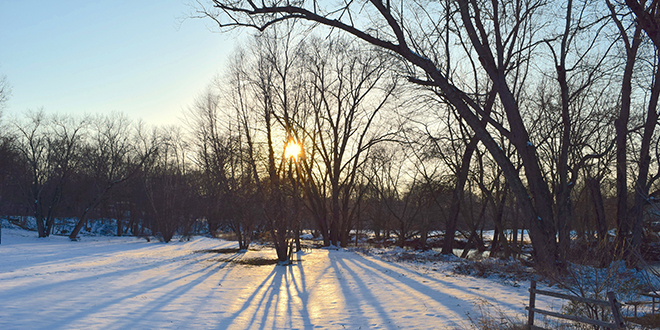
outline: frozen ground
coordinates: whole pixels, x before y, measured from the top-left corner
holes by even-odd
[[[130,237],[86,237],[80,242],[72,242],[63,237],[36,238],[36,233],[15,229],[3,228],[0,249],[0,329],[318,329],[469,329],[466,313],[478,315],[479,306],[492,305],[511,316],[523,317],[529,283],[522,281],[516,287],[497,280],[456,275],[443,268],[417,267],[408,263],[387,262],[380,258],[343,250],[314,249],[295,255],[300,261],[288,266],[253,266],[240,264],[235,261],[263,257],[274,258],[274,252],[268,249],[228,254],[195,252],[201,250],[237,247],[234,242],[198,237],[186,242],[163,243]],[[539,306],[553,303],[536,300]]]

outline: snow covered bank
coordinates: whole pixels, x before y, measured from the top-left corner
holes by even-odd
[[[512,316],[523,316],[528,294],[526,281],[515,287],[493,280],[456,275],[441,269],[417,269],[344,250],[317,249],[296,255],[301,260],[290,266],[252,266],[226,261],[266,257],[275,259],[275,252],[267,250],[225,254],[195,252],[202,250],[237,248],[234,242],[198,237],[188,242],[174,242],[167,244],[130,237],[89,237],[80,242],[71,242],[65,237],[34,238],[34,233],[4,227],[0,255],[0,329],[309,329],[418,329],[467,328],[466,313],[475,314],[475,304],[491,303]]]

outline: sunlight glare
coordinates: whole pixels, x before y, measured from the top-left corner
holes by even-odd
[[[285,157],[287,158],[291,158],[298,159],[302,152],[302,148],[300,144],[295,142],[296,141],[289,141],[286,146],[285,149]]]

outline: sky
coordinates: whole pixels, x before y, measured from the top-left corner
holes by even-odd
[[[218,33],[211,20],[186,18],[191,11],[188,0],[135,1],[131,0],[87,1],[78,0],[48,1],[0,0],[0,76],[5,75],[13,90],[3,117],[19,116],[27,110],[43,110],[47,113],[71,114],[77,116],[100,113],[122,112],[135,119],[143,119],[146,123],[158,125],[178,124],[183,116],[183,111],[193,104],[195,97],[201,93],[216,75],[222,73],[236,42],[244,33]]]

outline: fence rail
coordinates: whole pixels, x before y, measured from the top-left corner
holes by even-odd
[[[529,311],[528,316],[528,325],[529,329],[543,329],[534,325],[534,319],[536,313],[562,319],[574,321],[598,326],[611,329],[626,329],[625,324],[620,314],[619,305],[613,292],[607,292],[608,301],[599,300],[549,291],[536,289],[536,281],[532,280],[529,288],[530,296],[529,305],[526,309]],[[610,307],[614,319],[614,323],[578,316],[565,314],[539,309],[535,306],[536,295],[543,295],[568,300],[606,307]]]

